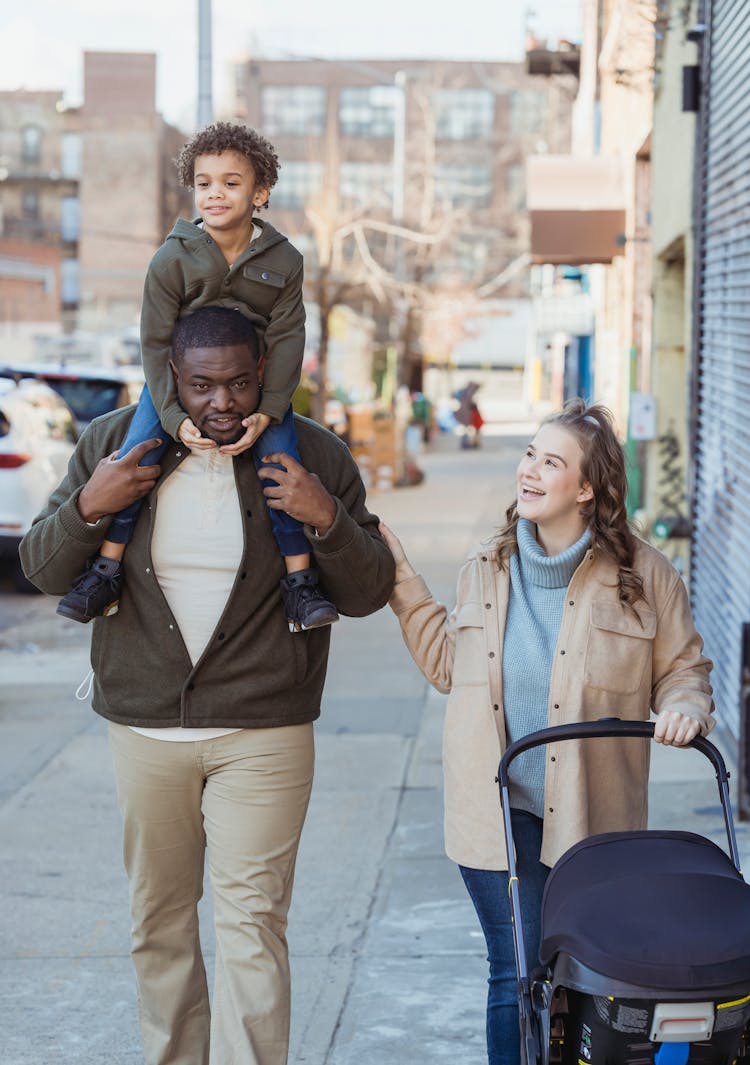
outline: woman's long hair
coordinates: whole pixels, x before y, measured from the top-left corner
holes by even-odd
[[[567,401],[562,411],[551,415],[541,423],[560,426],[572,434],[581,448],[581,481],[590,483],[593,493],[592,499],[581,504],[581,515],[591,533],[592,547],[610,558],[617,565],[619,600],[632,609],[637,600],[644,599],[642,578],[633,570],[635,539],[628,521],[626,507],[627,481],[623,449],[615,433],[610,412],[601,405],[587,406],[582,398]],[[506,511],[504,527],[499,530],[496,540],[499,564],[502,569],[517,547],[516,529],[518,521],[516,501]]]

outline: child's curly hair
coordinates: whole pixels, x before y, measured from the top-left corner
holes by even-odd
[[[185,188],[193,188],[195,160],[199,155],[218,154],[227,151],[235,151],[245,157],[253,168],[257,185],[262,188],[272,188],[278,180],[279,160],[271,143],[254,129],[243,125],[226,122],[216,122],[197,132],[183,147],[176,160],[179,181]],[[263,206],[268,207],[267,200]]]

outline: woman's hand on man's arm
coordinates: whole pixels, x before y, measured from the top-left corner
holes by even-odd
[[[393,556],[396,567],[396,582],[397,584],[410,578],[416,575],[416,572],[407,558],[403,547],[400,541],[385,523],[381,521],[378,528],[390,551]]]

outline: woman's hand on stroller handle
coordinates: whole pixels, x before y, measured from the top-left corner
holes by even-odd
[[[682,746],[687,746],[702,732],[699,720],[685,715],[679,711],[664,709],[657,714],[654,730],[654,740],[665,745]]]

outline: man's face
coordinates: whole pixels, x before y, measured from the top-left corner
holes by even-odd
[[[244,434],[242,419],[255,411],[259,400],[262,369],[256,362],[250,349],[245,345],[237,345],[208,348],[187,348],[181,361],[171,363],[180,404],[204,437],[214,440],[219,445],[234,443]]]

